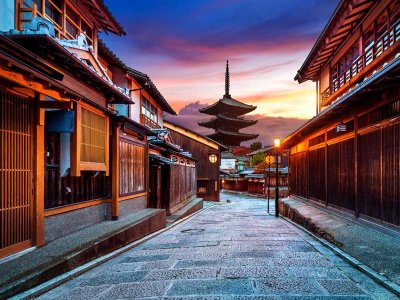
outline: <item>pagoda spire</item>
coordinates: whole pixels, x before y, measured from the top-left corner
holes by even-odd
[[[259,134],[249,134],[240,132],[240,129],[246,128],[257,123],[257,120],[244,119],[242,116],[256,109],[256,106],[249,105],[233,99],[230,94],[230,85],[229,60],[226,61],[225,86],[225,94],[223,98],[212,104],[199,110],[202,113],[215,116],[213,119],[203,122],[199,122],[199,125],[208,128],[212,128],[216,132],[207,136],[216,141],[229,147],[240,146],[241,142],[257,138]]]
[[[225,95],[226,97],[230,97],[229,91],[230,87],[230,81],[229,66],[229,62],[227,59],[226,63],[226,67],[225,80]]]

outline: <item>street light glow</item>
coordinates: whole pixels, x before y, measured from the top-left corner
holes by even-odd
[[[277,137],[276,136],[273,140],[274,142],[274,146],[275,148],[279,148],[281,144],[281,139]]]

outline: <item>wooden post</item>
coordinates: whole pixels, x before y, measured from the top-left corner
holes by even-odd
[[[318,80],[314,81],[316,82],[316,114],[320,113],[319,112],[319,96],[320,98],[319,91],[319,82]]]
[[[114,123],[112,129],[113,130],[112,139],[112,193],[111,212],[111,216],[112,220],[118,220],[119,216],[119,192],[120,186],[119,188],[120,176],[120,126]]]
[[[328,153],[327,136],[327,131],[325,131],[325,203],[327,207],[328,205]]]
[[[355,217],[358,218],[359,216],[359,207],[358,186],[358,118],[356,115],[354,118],[354,161],[354,190],[355,210]]]
[[[145,136],[146,145],[145,150],[145,182],[146,200],[148,209],[150,207],[149,190],[149,179],[150,169],[149,165],[150,161],[149,156],[149,149],[148,136]],[[156,180],[155,178],[152,180]],[[157,173],[158,175],[158,170]],[[154,196],[154,193],[153,194]]]
[[[39,102],[44,100],[44,96],[40,94],[35,94],[35,104],[36,116],[35,131],[34,148],[35,150],[34,161],[34,221],[35,231],[33,236],[35,245],[40,246],[45,243],[44,232],[44,180],[45,172],[44,174],[45,163],[44,158],[45,154],[44,135],[44,129],[45,115],[44,110],[40,108]]]
[[[71,153],[71,165],[70,172],[71,176],[80,176],[80,160],[81,138],[81,105],[78,103],[74,103],[74,110],[75,114],[74,123],[74,132],[71,137],[71,145],[70,149]]]
[[[379,144],[380,152],[380,212],[379,210],[380,215],[380,219],[382,222],[384,217],[383,214],[384,211],[383,206],[383,127],[382,127],[379,129],[380,137],[379,141],[380,145]]]

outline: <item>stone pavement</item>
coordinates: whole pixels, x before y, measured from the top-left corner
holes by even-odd
[[[283,213],[298,223],[312,231],[318,235],[322,235],[329,240],[337,245],[342,250],[392,281],[400,286],[400,233],[373,224],[353,217],[347,214],[341,214],[336,210],[332,210],[308,201],[305,201],[295,197],[292,197],[281,200],[281,208],[280,212]],[[293,211],[290,214],[289,209]]]
[[[39,299],[206,299],[372,299],[397,299],[397,297],[351,266],[311,237],[286,221],[266,214],[266,201],[255,198],[233,195],[222,195],[225,200],[229,199],[232,203],[213,206],[184,221],[141,245],[74,279],[42,295]]]

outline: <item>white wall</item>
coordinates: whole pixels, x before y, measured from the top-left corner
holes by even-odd
[[[11,29],[15,29],[14,19],[15,9],[15,0],[0,0],[0,31],[7,31]]]
[[[131,119],[139,123],[140,123],[140,117],[141,103],[140,98],[141,92],[139,91],[134,91],[132,92],[131,93],[131,98],[135,103],[132,105],[130,105],[130,115]],[[132,89],[135,89],[139,87],[134,85],[133,84]]]

